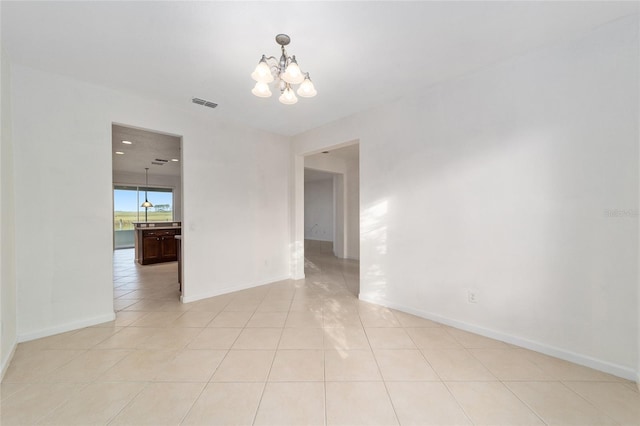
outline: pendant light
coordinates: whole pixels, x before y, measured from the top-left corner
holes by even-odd
[[[310,98],[316,96],[317,92],[308,74],[302,71],[297,63],[296,56],[288,56],[285,48],[290,42],[290,37],[285,34],[278,34],[275,39],[277,43],[281,48],[281,55],[279,59],[273,56],[262,55],[261,59],[255,69],[251,76],[256,82],[252,92],[255,96],[265,98],[272,96],[272,93],[269,87],[269,83],[276,81],[275,85],[280,92],[279,101],[286,105],[294,105],[298,100],[294,91],[293,85],[300,85],[297,91],[298,95],[305,98]]]
[[[153,207],[152,203],[148,201],[147,197],[148,181],[148,172],[149,168],[145,168],[145,201],[141,204],[143,205],[140,206],[145,208],[145,222],[147,222],[147,210],[149,207]]]

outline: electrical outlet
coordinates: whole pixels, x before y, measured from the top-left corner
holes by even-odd
[[[477,303],[477,294],[476,292],[472,290],[468,290],[468,302],[471,303]]]

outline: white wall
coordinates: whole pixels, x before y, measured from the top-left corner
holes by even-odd
[[[173,212],[175,221],[182,221],[182,191],[181,176],[151,175],[150,173],[149,178],[149,187],[154,188],[152,187],[173,188]],[[113,184],[132,185],[145,186],[145,173],[137,173],[117,171],[113,171]]]
[[[304,209],[305,231],[305,239],[324,241],[333,241],[334,235],[334,216],[333,183],[333,178],[326,179],[308,182],[305,183],[305,202]]]
[[[4,49],[0,49],[1,56],[0,61],[1,69],[0,73],[1,87],[0,124],[0,249],[0,381],[3,375],[17,343],[16,304],[15,258],[15,241],[14,226],[15,222],[14,203],[13,152],[10,97],[6,95],[10,92],[10,67]]]
[[[303,156],[295,154],[291,140],[290,144],[289,164],[290,168],[289,177],[289,221],[290,240],[289,251],[290,274],[293,280],[305,279],[304,266],[304,177],[305,160]]]
[[[430,88],[422,94],[312,130],[293,139],[295,153],[311,152],[333,141],[360,139],[361,273],[361,297],[634,379],[638,365],[638,216],[607,217],[609,211],[635,209],[638,204],[638,31],[637,16],[603,26],[581,39],[531,53]],[[477,291],[478,303],[467,303],[467,290]]]
[[[346,182],[346,246],[346,258],[358,260],[360,257],[360,203],[359,160],[352,160],[347,162],[346,169],[347,171],[345,176]]]
[[[14,65],[12,70],[13,136],[15,153],[17,290],[19,340],[25,340],[107,320],[113,317],[112,284],[112,203],[111,126],[114,122],[183,136],[183,169],[184,300],[189,301],[289,277],[289,238],[288,205],[289,139],[218,121],[213,110],[193,105],[185,98],[185,106],[168,106],[108,89],[21,66]]]
[[[346,204],[345,200],[346,196],[345,185],[345,174],[336,174],[333,179],[333,192],[334,214],[334,235],[333,254],[339,258],[346,258]]]

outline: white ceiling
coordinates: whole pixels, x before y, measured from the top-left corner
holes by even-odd
[[[180,137],[116,125],[112,125],[112,165],[113,171],[120,172],[145,173],[145,167],[149,167],[149,174],[156,175],[181,176],[181,164],[171,159],[181,160],[180,149]],[[122,141],[128,141],[132,144],[123,144]],[[124,154],[116,154],[117,150]]]
[[[12,61],[152,98],[188,109],[197,109],[197,114],[214,116],[285,135],[293,135],[345,116],[379,105],[422,88],[539,47],[577,36],[606,22],[638,12],[638,2],[272,2],[6,2],[2,2],[2,42]],[[310,73],[318,91],[318,97],[301,100],[294,106],[281,105],[276,98],[260,99],[250,93],[253,83],[250,74],[263,53],[269,56],[280,53],[273,37],[279,33],[288,33],[292,39],[287,52],[296,55],[302,70]],[[195,96],[220,103],[214,110],[191,104],[190,99]]]

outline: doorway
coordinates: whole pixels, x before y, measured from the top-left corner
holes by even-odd
[[[158,222],[181,222],[182,210],[181,194],[182,182],[181,137],[122,125],[112,124],[112,153],[113,199],[113,249],[133,248],[134,244],[134,223],[143,221]],[[148,198],[153,207],[143,207],[143,203]]]
[[[177,299],[179,295],[177,251],[178,244],[175,238],[181,234],[182,210],[182,158],[181,153],[182,137],[165,133],[119,124],[112,124],[113,247],[114,287],[115,310],[123,309],[143,299],[159,297]],[[155,284],[143,282],[146,276],[153,276]],[[148,239],[142,227],[157,235]],[[159,263],[149,266],[145,263]],[[147,244],[147,240],[157,244]]]
[[[334,179],[338,178],[337,174],[322,171],[309,168],[305,168],[304,173],[304,192],[305,196],[304,211],[304,227],[305,251],[311,246],[318,251],[335,254],[334,248],[336,237],[335,233],[336,215],[336,204],[334,186]]]
[[[303,171],[304,175],[303,206],[304,214],[296,217],[302,216],[304,234],[305,272],[306,277],[308,266],[314,263],[308,260],[316,256],[332,256],[334,265],[340,265],[345,279],[348,273],[347,287],[357,297],[359,293],[359,246],[360,238],[359,225],[360,221],[359,208],[359,145],[355,143],[346,146],[331,148],[304,157]]]

